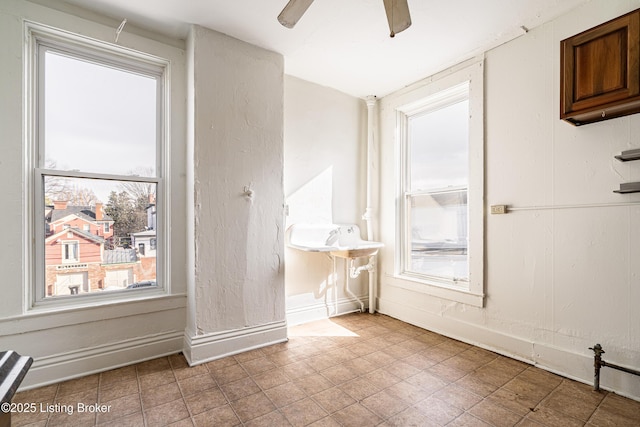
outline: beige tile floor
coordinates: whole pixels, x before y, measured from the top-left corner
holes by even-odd
[[[175,355],[16,394],[13,402],[53,404],[51,412],[19,413],[13,416],[13,426],[165,426],[396,426],[616,426],[640,426],[640,403],[608,392],[594,392],[590,385],[575,382],[503,356],[447,338],[382,315],[353,314],[289,328],[290,341],[189,368],[182,355]],[[77,412],[77,402],[108,405],[105,413]],[[63,409],[75,408],[70,416]]]

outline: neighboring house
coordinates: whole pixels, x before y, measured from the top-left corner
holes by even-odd
[[[149,195],[149,203],[146,209],[147,213],[147,223],[146,230],[140,232],[132,233],[131,236],[132,248],[136,250],[140,261],[143,274],[138,280],[156,280],[156,255],[157,251],[156,216],[156,204],[154,195]]]
[[[156,279],[156,262],[155,229],[132,234],[132,239],[135,243],[134,249],[113,248],[114,219],[104,214],[102,203],[97,203],[93,206],[73,206],[64,201],[56,201],[53,206],[49,206],[45,213],[45,250],[46,290],[47,296],[60,296],[108,290],[124,289],[133,282]],[[151,199],[147,209],[149,225],[155,227],[155,201]]]
[[[114,220],[110,217],[104,214],[102,203],[96,202],[95,207],[89,206],[74,206],[70,205],[65,201],[55,201],[53,206],[49,206],[45,212],[46,234],[47,238],[52,235],[69,228],[76,228],[93,235],[99,236],[106,240],[112,238],[114,233],[113,228]]]
[[[73,206],[64,201],[55,201],[53,206],[49,206],[45,212],[45,254],[46,290],[47,296],[76,294],[94,291],[102,288],[104,275],[102,266],[105,244],[113,237],[113,219],[103,213],[102,203],[96,203],[94,207],[90,206]]]

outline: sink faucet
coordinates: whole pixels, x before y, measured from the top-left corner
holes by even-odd
[[[339,228],[335,228],[329,232],[329,237],[325,240],[325,245],[330,246],[334,244],[338,239],[339,238],[340,230]]]

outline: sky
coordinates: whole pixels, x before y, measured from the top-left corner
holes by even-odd
[[[45,107],[44,126],[44,167],[60,170],[73,170],[102,174],[155,176],[156,170],[157,101],[158,79],[69,57],[49,50],[45,55],[44,103]],[[110,191],[118,187],[117,183],[111,182],[103,183],[93,181],[77,181],[77,185],[94,182],[93,190],[102,202],[106,202]]]
[[[468,124],[469,108],[469,100],[464,100],[437,110],[411,117],[409,130],[411,191],[441,189],[451,185],[455,186],[468,184],[468,152],[469,132],[468,125],[460,127],[460,123]]]

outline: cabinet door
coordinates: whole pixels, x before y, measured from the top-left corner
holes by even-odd
[[[640,12],[636,11],[569,38],[561,42],[561,118],[568,119],[580,115],[584,118],[586,113],[594,112],[593,116],[598,120],[604,118],[608,108],[618,116],[626,114],[620,106],[632,98],[640,95],[640,49],[639,45],[640,29]],[[582,124],[577,120],[577,124]]]

